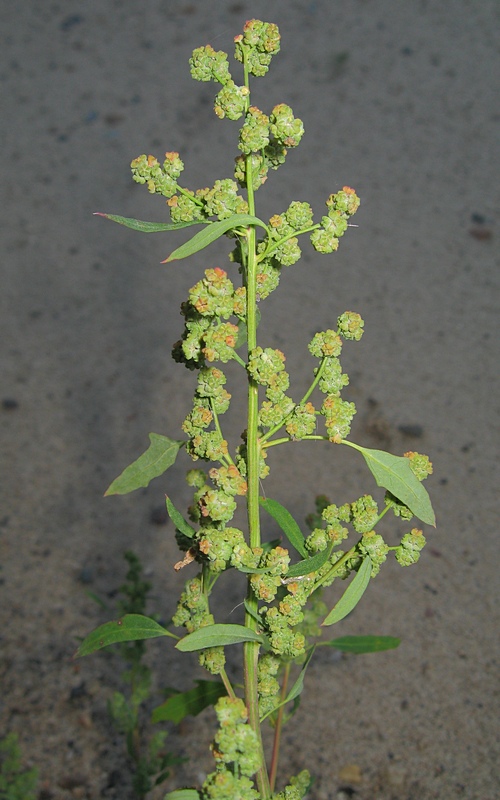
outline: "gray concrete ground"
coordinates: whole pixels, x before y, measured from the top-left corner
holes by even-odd
[[[169,619],[182,579],[170,570],[176,555],[171,526],[154,524],[166,490],[182,505],[190,499],[183,477],[188,459],[144,492],[103,500],[102,492],[122,468],[145,449],[149,430],[177,436],[194,387],[194,376],[170,360],[170,349],[183,327],[177,308],[206,266],[226,265],[227,242],[184,264],[158,265],[181,235],[145,237],[91,216],[94,210],[161,220],[162,202],[131,182],[128,164],[137,154],[178,149],[186,163],[186,182],[195,188],[231,174],[237,125],[217,120],[211,109],[214,86],[191,81],[187,62],[193,48],[206,43],[225,50],[248,17],[277,22],[283,47],[267,79],[255,84],[254,102],[269,111],[277,102],[288,102],[307,127],[303,143],[261,191],[259,215],[283,211],[292,199],[309,200],[319,217],[326,196],[346,184],[356,187],[363,204],[337,255],[321,257],[306,247],[304,262],[286,271],[280,289],[263,305],[262,342],[285,350],[296,396],[306,388],[311,364],[305,348],[314,331],[331,326],[346,307],[361,312],[367,327],[362,343],[345,348],[344,369],[352,376],[347,396],[359,405],[352,438],[370,447],[429,452],[436,472],[428,483],[439,522],[417,568],[386,566],[355,613],[338,625],[339,634],[372,632],[402,636],[400,649],[377,655],[338,658],[323,652],[309,671],[300,711],[284,732],[283,777],[307,766],[318,776],[310,798],[493,800],[498,796],[498,597],[496,533],[498,526],[498,99],[500,9],[497,2],[408,0],[185,2],[119,0],[3,3],[1,66],[2,116],[1,468],[2,728],[19,732],[26,764],[40,768],[40,799],[132,797],[123,743],[110,726],[105,701],[119,685],[120,662],[111,654],[73,663],[71,657],[77,639],[109,616],[125,571],[123,552],[130,547],[140,554],[156,590],[153,605]],[[372,489],[371,478],[355,455],[300,444],[274,456],[266,491],[303,519],[317,490],[342,503]],[[207,714],[170,736],[172,750],[195,758],[178,769],[163,791],[200,780],[211,765],[212,718]],[[159,641],[149,649],[161,685],[191,685],[186,662]],[[91,600],[89,590],[107,601],[106,611]],[[237,590],[227,581],[227,599],[237,601]],[[229,431],[235,437],[242,425],[234,418]]]

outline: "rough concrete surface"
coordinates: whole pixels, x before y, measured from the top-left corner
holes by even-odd
[[[379,633],[402,637],[401,648],[381,654],[339,657],[325,647],[310,667],[300,709],[283,733],[282,779],[306,766],[317,776],[310,800],[354,797],[363,800],[494,800],[498,795],[498,546],[498,176],[500,6],[496,0],[359,0],[188,2],[115,0],[3,3],[0,65],[2,154],[1,429],[1,732],[18,731],[25,764],[40,770],[40,800],[133,798],[123,739],[112,727],[105,708],[108,697],[120,686],[121,661],[112,652],[72,661],[78,639],[112,615],[125,572],[124,550],[136,550],[154,587],[151,608],[168,621],[184,578],[172,573],[177,554],[171,524],[159,524],[166,490],[184,507],[190,498],[183,476],[191,462],[184,453],[168,475],[126,498],[102,498],[111,480],[145,449],[150,430],[177,437],[194,388],[194,375],[170,360],[170,348],[183,329],[178,307],[205,267],[226,266],[227,240],[181,264],[159,265],[183,233],[144,236],[91,216],[95,210],[161,221],[163,202],[132,182],[128,162],[139,154],[178,150],[186,164],[186,184],[195,188],[232,174],[237,126],[212,114],[213,84],[192,82],[187,64],[192,49],[204,43],[226,51],[248,17],[258,17],[279,24],[283,44],[267,78],[255,82],[254,102],[268,112],[277,102],[288,102],[306,125],[304,141],[262,190],[257,213],[266,218],[297,199],[311,202],[318,219],[327,196],[346,184],[354,186],[363,203],[337,254],[321,256],[305,245],[303,262],[286,270],[279,290],[263,303],[262,342],[285,351],[296,397],[307,388],[312,362],[305,349],[313,333],[333,325],[340,312],[353,308],[366,319],[364,340],[346,347],[343,364],[352,381],[344,395],[358,404],[353,440],[400,454],[411,448],[431,454],[435,471],[428,483],[438,522],[416,568],[387,564],[354,614],[337,625],[336,634]],[[273,452],[266,491],[302,520],[320,491],[341,504],[373,489],[372,479],[356,454],[306,443]],[[169,734],[168,745],[177,755],[191,756],[152,798],[180,786],[199,784],[211,763],[212,714],[208,712]],[[193,676],[203,677],[194,657],[180,655],[160,639],[147,649],[159,686],[190,687]],[[237,592],[228,576],[219,618],[238,621]],[[229,422],[234,442],[242,426],[236,415]]]

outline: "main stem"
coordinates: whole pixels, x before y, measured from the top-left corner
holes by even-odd
[[[249,543],[251,547],[259,547],[261,542],[259,498],[259,476],[260,446],[258,434],[258,386],[249,375],[248,396],[247,437],[247,507],[249,534]],[[263,747],[259,714],[257,684],[257,671],[259,652],[259,645],[255,642],[246,642],[244,646],[244,666],[245,698],[249,716],[249,722],[258,737],[261,759],[261,765],[256,775],[256,781],[262,800],[269,800],[271,791]],[[249,354],[256,346],[257,338],[256,291],[256,275],[257,263],[255,227],[247,229],[246,297],[247,305],[247,340]],[[255,619],[258,608],[258,601],[248,580],[247,599],[247,608],[245,624],[253,630],[258,626]],[[255,205],[253,192],[250,159],[247,158],[247,179],[249,214],[255,215]]]

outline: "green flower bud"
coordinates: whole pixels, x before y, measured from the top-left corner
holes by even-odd
[[[216,180],[213,188],[204,194],[205,209],[208,216],[217,216],[219,220],[228,218],[234,214],[248,213],[248,204],[241,196],[237,194],[238,188],[236,182],[231,179]]]
[[[363,334],[364,321],[362,319],[360,315],[354,312],[346,311],[337,318],[339,334],[346,340],[360,340]]]
[[[269,348],[262,349],[261,347],[257,347],[250,353],[249,360],[247,369],[252,378],[258,383],[263,385],[267,385],[271,383],[276,375],[284,372],[284,368],[285,356],[280,350]]]
[[[287,105],[283,103],[274,107],[270,119],[270,131],[273,138],[286,147],[294,147],[298,145],[304,133],[304,128],[301,120],[294,117],[292,109]]]
[[[246,159],[250,156],[251,162],[252,186],[255,192],[267,179],[267,175],[269,167],[266,158],[260,153],[253,152],[248,156],[240,155],[235,160],[235,169],[234,176],[236,180],[242,188],[246,188],[248,175],[247,172],[247,163]]]
[[[226,272],[220,268],[205,270],[205,278],[200,281],[193,287],[189,290],[189,304],[203,317],[221,317],[227,319],[233,314],[234,300],[234,287]]]
[[[401,502],[398,498],[393,495],[389,491],[385,491],[384,500],[386,506],[390,506],[395,516],[399,517],[407,521],[411,520],[413,516],[413,513],[408,506]]]
[[[208,519],[209,523],[214,522],[228,522],[233,516],[237,505],[232,496],[220,490],[214,490],[208,489],[199,500],[198,503],[202,519]]]
[[[280,48],[280,37],[278,28],[275,24],[253,19],[246,22],[242,34],[235,37],[235,59],[246,64],[249,73],[255,76],[264,76],[268,70],[272,56],[278,53]]]
[[[203,403],[201,399],[197,400],[195,397],[195,405],[193,409],[187,416],[182,425],[182,429],[188,436],[192,436],[204,429],[209,427],[213,419],[213,415],[208,405]]]
[[[173,223],[184,222],[191,222],[197,220],[203,220],[205,216],[203,209],[195,202],[193,193],[191,192],[193,199],[183,194],[179,195],[174,195],[167,200],[167,205],[169,206],[171,219]]]
[[[285,429],[292,440],[298,441],[304,438],[304,436],[312,434],[316,428],[317,421],[315,409],[311,402],[304,404],[295,406],[285,425]]]
[[[280,424],[291,412],[295,405],[292,399],[285,395],[284,394],[277,404],[274,404],[269,401],[263,401],[259,414],[259,424],[263,427],[270,428]]]
[[[320,390],[326,394],[339,395],[343,387],[349,384],[349,377],[346,373],[342,373],[341,365],[338,358],[326,358],[322,368],[321,377],[318,383]],[[319,368],[314,370],[314,374],[317,374]]]
[[[240,131],[238,148],[245,154],[263,150],[269,142],[269,118],[261,111],[253,106],[248,109],[245,122]]]
[[[217,528],[203,528],[200,532],[201,537],[198,543],[200,552],[209,561],[212,572],[221,572],[227,568],[232,559],[233,552],[245,544],[244,535],[240,529],[226,527],[221,530]]]
[[[433,466],[427,455],[420,454],[416,452],[410,451],[404,454],[405,457],[409,459],[411,469],[420,482],[424,480],[433,472]]]
[[[192,469],[187,472],[186,479],[187,485],[200,489],[205,485],[206,481],[206,475],[204,471],[199,469]]]
[[[330,441],[335,443],[339,443],[350,433],[350,425],[353,417],[356,412],[356,408],[354,403],[345,401],[338,397],[333,395],[329,395],[325,398],[320,412],[325,416],[325,423]]]
[[[339,336],[335,331],[329,329],[326,331],[316,333],[308,346],[308,348],[312,355],[319,358],[328,357],[336,357],[340,355],[342,348],[342,342]]]
[[[273,139],[265,149],[264,152],[265,161],[269,168],[276,170],[281,165],[285,162],[287,151],[282,143]]]
[[[226,363],[234,357],[234,350],[238,337],[239,330],[237,326],[230,323],[222,323],[216,326],[212,326],[203,336],[204,345],[202,351],[204,357],[211,362],[217,360]]]
[[[279,284],[280,274],[280,265],[272,259],[263,259],[258,265],[257,269],[259,270],[256,276],[256,288],[257,300],[262,300],[269,296],[270,293],[276,289]]]
[[[183,168],[183,163],[178,157],[178,153],[166,153],[167,158],[162,169],[156,158],[151,155],[142,155],[132,161],[131,165],[133,180],[141,184],[147,183],[147,186],[150,193],[157,193],[169,198],[177,191],[177,178]],[[167,157],[172,156],[172,161]]]
[[[378,507],[372,496],[365,495],[351,504],[351,509],[352,523],[355,530],[359,533],[366,533],[372,530],[377,521],[379,514]]]
[[[275,598],[277,591],[281,584],[281,580],[279,576],[258,573],[250,576],[250,581],[253,591],[257,598],[266,602],[270,602]]]
[[[360,201],[354,190],[350,187],[344,186],[342,190],[332,195],[327,199],[326,204],[329,210],[329,216],[331,212],[338,211],[348,216],[352,216],[356,212],[360,205]]]
[[[381,536],[372,530],[364,534],[359,545],[359,551],[364,554],[370,556],[372,564],[371,575],[373,578],[379,573],[381,564],[386,560],[389,549]]]
[[[249,91],[246,86],[238,86],[231,79],[222,88],[217,94],[214,101],[214,110],[216,115],[221,119],[225,117],[231,120],[238,120],[244,113],[246,108]]]
[[[411,532],[403,536],[400,544],[395,551],[395,556],[398,562],[402,566],[407,566],[415,563],[419,560],[420,552],[426,543],[426,540],[421,530],[414,528]]]
[[[328,217],[322,217],[322,226],[311,233],[310,239],[312,245],[316,251],[326,254],[336,251],[338,248],[339,242],[334,222]]]
[[[315,528],[305,540],[305,546],[309,553],[315,554],[326,549],[329,543],[328,537],[325,530],[322,528]]]
[[[293,201],[285,213],[286,220],[293,229],[297,231],[307,228],[313,225],[313,216],[311,206],[305,202]]]
[[[212,674],[220,674],[225,667],[226,659],[223,646],[217,646],[204,649],[199,653],[198,658],[199,664]]]
[[[225,84],[231,79],[228,63],[228,57],[226,53],[222,51],[216,51],[209,45],[195,49],[189,61],[191,76],[196,80],[206,82],[212,80]]]
[[[223,439],[218,431],[214,430],[212,431],[204,431],[197,434],[190,439],[186,446],[186,450],[194,460],[201,458],[208,461],[224,461],[228,455],[228,450],[227,441]]]
[[[245,495],[247,491],[247,483],[235,465],[231,465],[227,467],[214,468],[209,471],[210,477],[217,487],[221,489],[228,494],[233,495]]]

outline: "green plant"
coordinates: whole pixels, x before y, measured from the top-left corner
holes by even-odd
[[[22,757],[17,734],[10,732],[0,743],[0,800],[35,800],[38,777],[38,771],[34,768],[23,772],[22,765]]]
[[[122,641],[118,648],[120,655],[129,667],[121,675],[122,680],[129,688],[127,692],[115,691],[108,703],[108,710],[117,729],[125,735],[128,755],[133,765],[132,787],[138,798],[144,798],[153,787],[161,784],[169,775],[169,767],[179,761],[172,754],[165,750],[166,730],[160,730],[148,735],[145,730],[148,727],[144,712],[144,705],[150,699],[152,692],[152,677],[151,670],[144,660],[146,648],[144,640]],[[129,566],[126,576],[126,582],[118,589],[123,598],[118,603],[118,612],[124,615],[136,614],[141,616],[145,613],[148,595],[152,585],[142,577],[142,565],[137,555],[131,551],[126,551],[125,558]]]
[[[277,286],[283,272],[300,259],[299,237],[309,237],[316,252],[334,253],[360,203],[355,191],[348,186],[327,197],[325,215],[316,223],[309,203],[294,201],[266,223],[256,216],[256,195],[271,171],[279,168],[303,135],[303,124],[286,104],[275,105],[269,116],[251,103],[250,76],[263,76],[281,45],[277,26],[252,19],[235,39],[235,58],[243,66],[243,84],[237,84],[230,74],[227,54],[208,46],[195,49],[190,62],[193,79],[220,83],[214,109],[218,117],[241,121],[234,177],[215,181],[213,187],[192,191],[178,183],[184,166],[178,153],[167,152],[163,163],[145,154],[131,162],[134,180],[166,198],[172,222],[150,223],[108,214],[102,216],[145,233],[201,225],[201,230],[167,257],[164,264],[193,255],[225,234],[233,245],[229,258],[241,278],[240,286],[220,267],[206,269],[181,308],[186,327],[173,349],[173,359],[198,372],[193,404],[182,425],[186,440],[150,433],[150,448],[112,483],[106,494],[123,494],[144,486],[173,465],[180,448],[185,448],[195,463],[213,462],[211,469],[192,468],[186,477],[195,494],[186,519],[168,496],[166,502],[183,558],[175,567],[190,572],[171,623],[186,630],[182,637],[142,614],[129,614],[90,633],[76,652],[82,656],[114,642],[167,636],[180,652],[197,652],[200,664],[219,680],[199,682],[193,690],[169,698],[154,714],[154,718],[177,720],[214,703],[219,726],[212,747],[216,767],[200,788],[169,792],[168,800],[251,799],[297,800],[305,796],[311,781],[307,769],[291,779],[280,792],[276,788],[281,729],[298,704],[308,666],[318,645],[359,653],[396,647],[399,639],[378,636],[342,637],[322,642],[321,633],[352,611],[390,553],[403,565],[415,564],[426,541],[421,530],[407,525],[414,516],[434,526],[432,505],[421,482],[433,471],[427,456],[412,452],[399,456],[363,447],[348,439],[355,406],[340,395],[348,381],[339,359],[344,342],[360,341],[364,324],[358,312],[341,312],[331,329],[316,333],[309,345],[312,361],[310,386],[298,401],[288,395],[289,382],[284,353],[259,342],[259,306]],[[276,500],[261,496],[262,481],[268,476],[271,448],[296,446],[303,439],[353,448],[363,457],[378,486],[385,490],[382,510],[370,494],[338,505],[320,496],[307,537],[289,512]],[[221,574],[230,568],[246,575],[243,624],[216,623],[210,609],[210,598]],[[248,389],[242,442],[232,451],[223,433],[222,418],[231,401],[222,364],[234,360]],[[225,672],[225,647],[242,644],[242,693]],[[390,512],[401,519],[408,528],[396,544],[387,544],[379,528]],[[261,515],[271,515],[285,540],[267,541],[261,534]],[[265,720],[274,727],[274,746],[267,765],[260,729]],[[327,605],[322,590],[352,577],[333,607]],[[246,532],[231,524],[240,497],[247,510]]]

